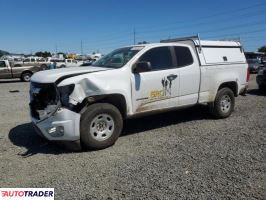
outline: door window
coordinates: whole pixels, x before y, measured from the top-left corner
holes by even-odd
[[[5,68],[6,66],[5,62],[4,61],[0,61],[0,68]]]
[[[190,65],[193,63],[193,58],[191,53],[188,47],[175,46],[174,49],[175,49],[175,53],[177,61],[178,67],[182,67]]]
[[[139,62],[150,62],[151,64],[152,70],[161,70],[166,69],[173,68],[173,63],[170,49],[168,48],[170,47],[158,47],[149,50],[140,57]]]

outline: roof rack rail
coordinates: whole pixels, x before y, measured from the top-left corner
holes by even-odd
[[[195,36],[182,37],[170,39],[161,40],[160,43],[165,43],[174,42],[181,41],[185,40],[198,39],[198,35],[193,35]]]
[[[197,35],[185,37],[176,38],[163,40],[160,40],[160,43],[168,43],[181,41],[190,40],[197,39],[199,42],[199,53],[201,53],[201,49],[202,49],[199,35],[198,33]]]

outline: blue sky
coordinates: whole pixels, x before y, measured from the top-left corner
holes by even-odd
[[[236,38],[240,36],[242,42],[246,50],[256,50],[259,46],[266,45],[266,0],[207,0],[203,1],[193,0],[180,1],[174,0],[98,0],[94,1],[78,0],[73,1],[61,0],[0,0],[0,5],[1,9],[0,14],[1,23],[0,34],[0,49],[16,53],[28,53],[45,50],[55,52],[57,46],[57,51],[81,53],[81,39],[84,53],[90,53],[94,51],[99,51],[105,53],[117,47],[133,44],[133,31],[135,28],[136,36],[136,42],[144,41],[153,42],[157,42],[161,39],[192,35],[199,33],[202,39],[215,39]]]

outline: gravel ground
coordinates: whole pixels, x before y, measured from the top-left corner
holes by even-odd
[[[47,142],[36,135],[30,124],[30,119],[28,115],[28,96],[29,84],[16,81],[0,81],[0,170],[0,187],[55,187],[56,199],[249,199],[266,199],[266,94],[258,92],[254,74],[250,82],[250,88],[247,96],[241,96],[236,99],[236,109],[230,118],[219,120],[211,119],[205,107],[198,107],[127,121],[122,135],[114,146],[104,150],[88,152],[73,152],[57,144]]]

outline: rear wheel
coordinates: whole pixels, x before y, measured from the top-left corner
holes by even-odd
[[[81,132],[80,130],[81,144],[84,149],[92,149],[94,150],[106,148],[114,144],[118,138],[122,130],[123,124],[123,120],[120,111],[114,106],[110,104],[104,103],[97,103],[88,107],[84,114],[83,113],[80,126]]]
[[[30,72],[24,72],[23,74],[22,72],[21,79],[21,80],[25,82],[29,82],[32,75],[32,73]]]
[[[230,116],[234,109],[235,101],[235,99],[233,91],[229,88],[221,88],[217,93],[215,100],[210,106],[210,111],[213,116],[217,118],[225,118]]]
[[[266,86],[260,85],[258,85],[260,91],[266,91]]]

